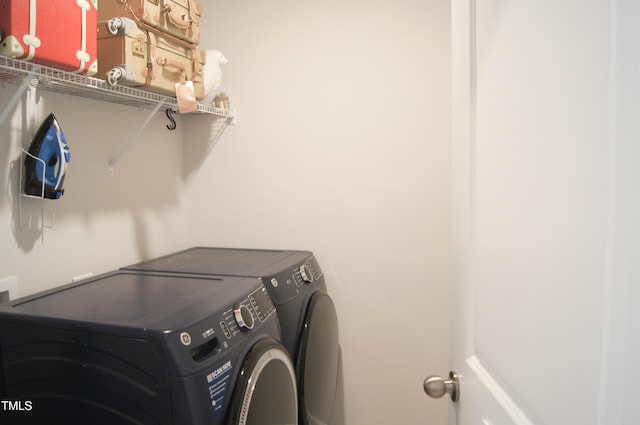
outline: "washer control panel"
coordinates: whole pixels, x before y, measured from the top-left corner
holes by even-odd
[[[238,301],[223,311],[187,328],[183,329],[176,333],[177,345],[183,349],[191,360],[197,364],[202,362],[233,346],[235,338],[239,334],[248,332],[265,322],[275,311],[275,307],[264,285],[261,285],[245,298]]]
[[[272,275],[263,276],[262,281],[269,286],[269,291],[275,304],[280,306],[289,302],[302,294],[318,289],[326,290],[322,271],[314,255],[308,255],[303,258],[299,258],[300,262],[295,262],[288,266],[282,268],[282,270]]]
[[[261,323],[266,321],[269,316],[275,311],[275,307],[264,285],[261,286],[238,304],[231,307],[224,312],[224,319],[220,323],[220,327],[227,340],[241,332],[253,329],[257,320]]]
[[[267,290],[264,285],[248,296],[249,300],[255,311],[260,321],[263,322],[272,314],[275,309],[275,307]]]

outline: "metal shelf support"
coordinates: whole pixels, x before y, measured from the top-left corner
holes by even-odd
[[[118,153],[109,163],[109,174],[113,176],[115,166],[119,161],[124,154],[138,137],[144,129],[149,123],[153,117],[157,112],[166,102],[162,101],[157,104],[134,134],[131,136],[127,142],[121,149]]]
[[[4,110],[0,116],[0,125],[2,125],[26,90],[31,82],[35,75],[35,72],[29,72],[26,76],[13,96],[5,106]]]

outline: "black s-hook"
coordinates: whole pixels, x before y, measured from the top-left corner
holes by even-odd
[[[169,119],[170,123],[171,124],[167,124],[166,126],[168,130],[175,130],[177,126],[176,122],[173,116],[174,111],[170,108],[167,108],[165,112],[168,119]]]

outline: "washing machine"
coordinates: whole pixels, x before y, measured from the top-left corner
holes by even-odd
[[[280,328],[275,307],[265,286],[256,278],[218,277],[124,271],[116,271],[0,305],[0,397],[3,401],[0,423],[20,424],[111,425],[268,425],[296,424],[298,407],[295,369],[289,354],[280,341]]]
[[[275,304],[280,321],[284,345],[294,360],[298,379],[299,403],[299,423],[303,425],[325,425],[331,423],[339,380],[339,356],[338,324],[336,310],[327,290],[323,273],[313,253],[309,251],[218,248],[208,247],[195,247],[126,267],[127,270],[185,273],[197,275],[219,275],[252,277],[261,279]]]

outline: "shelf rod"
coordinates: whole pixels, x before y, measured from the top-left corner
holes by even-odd
[[[0,125],[4,124],[4,121],[8,116],[15,106],[18,101],[25,91],[35,75],[35,71],[31,71],[25,78],[21,84],[16,92],[7,104],[5,108],[0,116]]]
[[[119,161],[124,154],[129,148],[132,144],[139,136],[143,130],[149,123],[158,110],[164,105],[165,101],[163,100],[158,103],[154,108],[147,118],[138,129],[130,138],[128,142],[122,147],[120,151],[109,163],[109,173],[113,176],[115,166]]]

